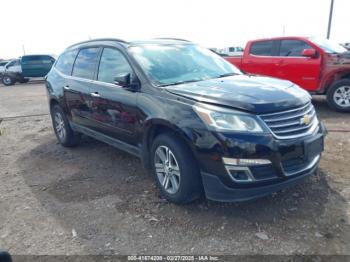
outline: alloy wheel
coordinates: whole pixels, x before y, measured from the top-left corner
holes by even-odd
[[[66,136],[66,130],[64,121],[62,115],[58,112],[56,112],[54,117],[55,125],[55,129],[58,136],[60,140],[60,141],[64,141],[64,140]]]
[[[175,156],[171,150],[166,146],[162,145],[157,148],[155,152],[154,162],[155,166],[155,171],[157,175],[159,181],[165,191],[170,194],[175,194],[179,190],[180,182],[181,175],[178,163]]]
[[[333,95],[334,102],[339,106],[342,107],[349,107],[350,105],[350,86],[342,86],[338,88],[337,88]]]

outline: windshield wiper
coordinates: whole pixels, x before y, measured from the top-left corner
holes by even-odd
[[[233,73],[228,73],[222,74],[216,77],[216,78],[229,77],[227,76],[240,75],[237,73],[235,73],[231,72]]]
[[[201,81],[203,80],[199,79],[192,79],[194,80],[179,81],[177,81],[172,83],[157,85],[161,87],[168,86],[177,85],[182,84]]]

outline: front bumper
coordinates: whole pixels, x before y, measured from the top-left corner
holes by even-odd
[[[237,138],[236,136],[224,137],[224,141],[225,145],[233,145],[224,147],[216,145],[216,152],[206,153],[199,153],[202,179],[205,192],[207,198],[215,201],[234,202],[244,201],[264,196],[295,184],[314,173],[318,167],[323,148],[317,148],[311,158],[310,154],[305,152],[305,145],[308,141],[318,139],[322,141],[326,133],[326,129],[321,123],[318,129],[314,134],[304,137],[288,141],[283,141],[277,140],[271,136]],[[234,169],[238,166],[228,166],[223,163],[222,157],[228,158],[267,159],[271,161],[271,164],[247,166],[247,168],[254,179],[246,182],[235,181],[230,173],[230,168]]]
[[[305,179],[307,177],[315,173],[319,163],[318,161],[315,165],[306,172],[301,175],[284,180],[277,183],[269,184],[267,185],[248,188],[231,188],[222,183],[218,177],[207,173],[202,172],[202,179],[205,190],[206,198],[214,201],[227,202],[239,202],[246,201],[268,195],[272,193],[294,185]]]

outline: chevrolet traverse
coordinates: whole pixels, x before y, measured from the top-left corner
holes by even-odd
[[[70,147],[78,144],[82,134],[93,137],[139,157],[146,168],[151,169],[160,192],[169,201],[180,204],[192,201],[204,194],[209,199],[219,201],[243,201],[263,196],[297,183],[314,173],[318,167],[323,147],[325,129],[318,119],[309,94],[291,82],[262,76],[245,75],[234,66],[209,50],[187,41],[179,39],[159,39],[129,42],[116,39],[97,39],[69,46],[58,59],[46,78],[46,84],[53,127],[58,140],[64,146]]]

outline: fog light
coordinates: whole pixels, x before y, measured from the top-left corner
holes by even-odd
[[[232,177],[235,181],[247,181],[252,180],[247,176],[246,171],[240,170],[231,170],[230,173]]]
[[[228,158],[222,157],[224,164],[229,165],[236,165],[245,166],[258,165],[262,165],[271,164],[271,161],[267,159],[246,159],[232,158]]]
[[[236,166],[232,166],[234,165],[228,166],[227,164],[226,169],[230,177],[234,182],[243,183],[247,183],[255,181],[255,179],[248,167]]]

